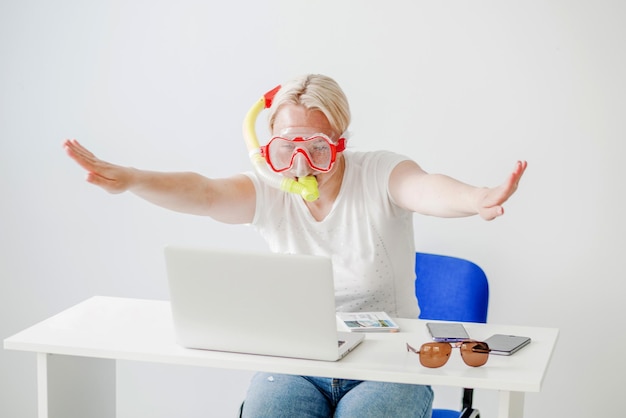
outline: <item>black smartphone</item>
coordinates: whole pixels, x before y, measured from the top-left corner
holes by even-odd
[[[428,322],[426,325],[429,332],[433,340],[439,342],[456,342],[468,340],[469,336],[462,323],[433,322]]]
[[[531,342],[531,338],[522,336],[495,334],[485,340],[490,349],[490,354],[505,355],[511,355],[527,345]]]

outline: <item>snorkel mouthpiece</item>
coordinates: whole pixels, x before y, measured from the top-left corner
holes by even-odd
[[[300,178],[296,180],[271,171],[262,155],[255,128],[256,121],[258,116],[262,110],[270,107],[273,99],[281,86],[277,87],[269,91],[253,104],[245,116],[243,124],[243,134],[251,162],[256,172],[261,179],[270,186],[289,193],[297,194],[307,201],[314,201],[319,198],[319,193],[317,181],[315,177],[311,175]]]
[[[310,175],[309,176],[301,177],[296,181],[289,178],[283,177],[284,180],[291,180],[288,185],[285,185],[286,188],[280,188],[283,190],[292,193],[299,194],[304,199],[309,202],[317,200],[319,197],[319,193],[317,180],[314,176]]]

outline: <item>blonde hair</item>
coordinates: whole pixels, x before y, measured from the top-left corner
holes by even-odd
[[[282,85],[275,97],[269,110],[269,125],[270,131],[272,131],[277,112],[283,104],[291,104],[302,105],[308,109],[321,111],[325,115],[336,134],[341,135],[346,132],[350,123],[351,116],[348,101],[344,93],[336,81],[327,76],[316,74],[310,74],[295,78]]]

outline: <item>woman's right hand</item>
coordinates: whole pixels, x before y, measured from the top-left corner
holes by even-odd
[[[131,185],[133,174],[133,169],[112,164],[99,159],[91,152],[84,147],[76,139],[68,140],[63,144],[67,154],[77,163],[88,172],[86,180],[90,183],[101,187],[110,193],[121,193],[127,191]]]

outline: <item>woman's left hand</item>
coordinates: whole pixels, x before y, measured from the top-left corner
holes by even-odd
[[[518,161],[514,170],[505,182],[498,186],[493,188],[485,188],[481,199],[479,197],[477,210],[478,214],[485,220],[492,220],[504,214],[504,209],[501,205],[507,201],[512,194],[517,190],[519,182],[527,166],[527,161]]]

